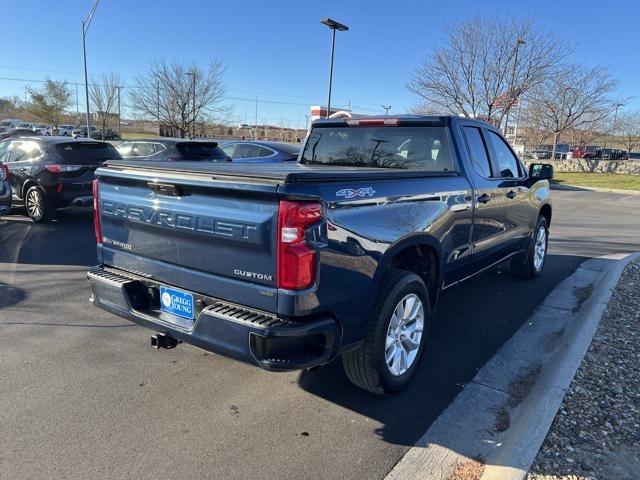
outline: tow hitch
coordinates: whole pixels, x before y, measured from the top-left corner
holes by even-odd
[[[164,348],[169,349],[175,348],[181,342],[177,339],[163,333],[158,333],[151,336],[150,341],[151,339],[151,346],[156,349]]]

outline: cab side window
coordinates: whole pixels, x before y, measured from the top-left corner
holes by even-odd
[[[481,176],[485,178],[490,178],[492,175],[489,158],[486,147],[479,128],[475,127],[464,127],[463,129],[470,153],[472,164],[475,171]]]
[[[498,165],[499,171],[496,177],[507,178],[516,178],[520,177],[517,158],[510,149],[503,138],[493,131],[486,131],[487,135],[487,139],[493,148],[493,151],[495,155],[495,163]]]

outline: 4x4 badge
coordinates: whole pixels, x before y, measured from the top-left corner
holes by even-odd
[[[336,196],[340,196],[344,197],[348,199],[356,197],[363,197],[372,196],[377,192],[371,187],[365,187],[357,189],[342,189],[336,192]]]

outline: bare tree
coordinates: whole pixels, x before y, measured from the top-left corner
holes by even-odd
[[[431,112],[436,111],[471,117],[481,117],[499,125],[510,109],[519,98],[548,77],[553,69],[571,49],[555,34],[538,29],[532,21],[513,18],[497,20],[474,17],[459,24],[447,26],[445,44],[432,49],[427,58],[415,71],[407,87],[422,99],[421,109]]]
[[[636,111],[632,112],[625,112],[618,115],[616,132],[613,134],[620,133],[625,145],[627,152],[631,152],[640,146],[640,111]]]
[[[589,67],[579,64],[569,64],[558,69],[556,73],[534,87],[527,99],[529,104],[540,112],[539,123],[550,135],[553,140],[552,158],[555,158],[556,148],[560,135],[572,129],[592,130],[612,112],[614,105],[609,96],[614,90],[617,84],[607,69],[603,67]]]
[[[189,65],[179,62],[156,61],[147,74],[135,77],[136,86],[131,90],[130,97],[131,107],[144,117],[153,118],[170,129],[178,131],[182,137],[186,136],[191,126],[196,119],[215,118],[228,111],[227,107],[223,105],[223,99],[225,92],[225,87],[223,79],[225,67],[221,61],[215,60],[205,68],[193,63]],[[195,78],[195,94],[194,91],[194,76]]]
[[[66,81],[54,81],[47,78],[44,86],[41,90],[30,87],[25,87],[31,98],[31,101],[27,108],[28,111],[37,117],[48,123],[56,125],[60,124],[60,118],[66,109],[70,105],[71,95],[71,91]]]
[[[118,88],[122,85],[121,78],[118,74],[114,73],[100,75],[97,83],[91,84],[89,90],[90,96],[96,110],[97,121],[102,135],[102,140],[105,140],[106,131],[114,117],[117,111],[118,93]]]

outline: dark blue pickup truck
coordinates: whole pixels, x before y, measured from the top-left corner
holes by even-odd
[[[172,347],[181,341],[272,370],[306,369],[326,364],[340,355],[348,377],[359,387],[378,393],[398,391],[409,382],[419,364],[429,326],[441,291],[507,259],[516,275],[535,278],[544,267],[552,211],[548,180],[553,175],[550,165],[532,164],[528,172],[495,127],[479,121],[454,117],[401,116],[397,117],[326,120],[314,122],[297,163],[273,165],[242,165],[196,162],[179,163],[114,161],[97,170],[94,184],[96,233],[99,265],[88,272],[93,304],[158,332],[151,340],[155,347]]]

